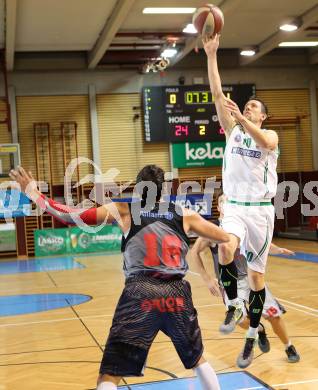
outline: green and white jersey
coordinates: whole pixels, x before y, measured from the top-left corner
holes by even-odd
[[[228,199],[243,202],[255,202],[268,201],[275,196],[277,188],[277,168],[278,150],[271,151],[258,146],[250,135],[246,133],[241,125],[236,124],[233,129],[227,141],[223,162],[223,190]]]

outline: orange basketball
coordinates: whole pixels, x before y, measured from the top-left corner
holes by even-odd
[[[197,30],[200,35],[205,36],[212,36],[218,33],[220,33],[224,25],[224,16],[220,8],[212,4],[205,4],[196,10],[192,17],[193,24]]]

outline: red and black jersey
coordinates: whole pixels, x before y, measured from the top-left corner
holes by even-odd
[[[189,240],[183,228],[183,222],[182,209],[172,203],[156,203],[155,207],[150,211],[142,210],[138,211],[138,221],[136,221],[134,210],[132,213],[133,205],[130,205],[131,221],[131,227],[128,234],[123,239],[122,244],[122,248],[124,259],[124,268],[125,276],[128,277],[133,275],[144,274],[165,278],[176,277],[183,277],[186,273],[188,269],[186,258],[189,248]]]

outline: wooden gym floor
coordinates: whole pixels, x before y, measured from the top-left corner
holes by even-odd
[[[0,296],[58,293],[83,294],[90,295],[93,299],[83,304],[41,312],[10,316],[0,316],[0,390],[82,390],[95,388],[95,383],[103,348],[111,323],[113,312],[123,286],[122,262],[120,253],[115,255],[78,257],[77,261],[87,267],[59,271],[0,274]],[[287,362],[283,346],[273,333],[268,323],[267,328],[271,344],[271,352],[262,355],[256,348],[256,358],[247,371],[277,389],[318,390],[318,263],[270,257],[267,272],[267,283],[288,311],[284,316],[291,339],[301,356],[301,361],[295,365]],[[237,355],[242,348],[244,333],[239,329],[229,336],[220,335],[217,330],[224,313],[224,308],[220,299],[211,296],[196,273],[189,260],[191,272],[187,277],[192,286],[194,303],[199,313],[199,319],[205,344],[205,356],[219,374],[239,370],[235,365]],[[184,369],[171,343],[163,334],[159,334],[150,351],[144,378],[127,379],[127,383],[135,383],[171,379],[170,373],[180,377],[194,376],[192,372]],[[276,243],[298,251],[316,254],[318,260],[318,243],[292,240],[275,240]],[[211,267],[211,260],[208,253],[205,260]]]

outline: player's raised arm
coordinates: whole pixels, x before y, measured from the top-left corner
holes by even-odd
[[[103,205],[99,207],[94,207],[87,209],[66,206],[55,201],[47,197],[39,191],[36,182],[30,171],[28,174],[22,167],[18,167],[16,170],[11,170],[10,177],[20,185],[20,190],[23,192],[35,203],[43,210],[51,215],[65,225],[75,225],[79,220],[88,225],[98,225],[104,223],[110,223],[117,221],[120,227],[123,228],[123,222],[128,215],[129,217],[129,208],[127,203],[111,203]]]
[[[257,144],[263,148],[270,150],[275,150],[278,146],[278,136],[276,132],[272,130],[267,130],[265,131],[260,128],[263,122],[267,117],[266,113],[261,112],[258,119],[255,116],[255,110],[257,110],[257,107],[262,107],[262,103],[258,100],[252,98],[246,103],[243,114],[241,112],[237,104],[229,98],[225,98],[224,102],[224,106],[229,113],[235,120],[236,122],[241,124],[245,131],[254,139]]]
[[[231,115],[225,107],[224,104],[226,98],[224,94],[223,94],[220,76],[219,73],[217,61],[217,50],[219,46],[219,36],[217,33],[213,38],[205,37],[203,39],[204,49],[207,55],[208,61],[208,74],[211,91],[214,97],[215,104],[218,117],[220,124],[224,130],[227,137],[229,136],[235,123]]]

